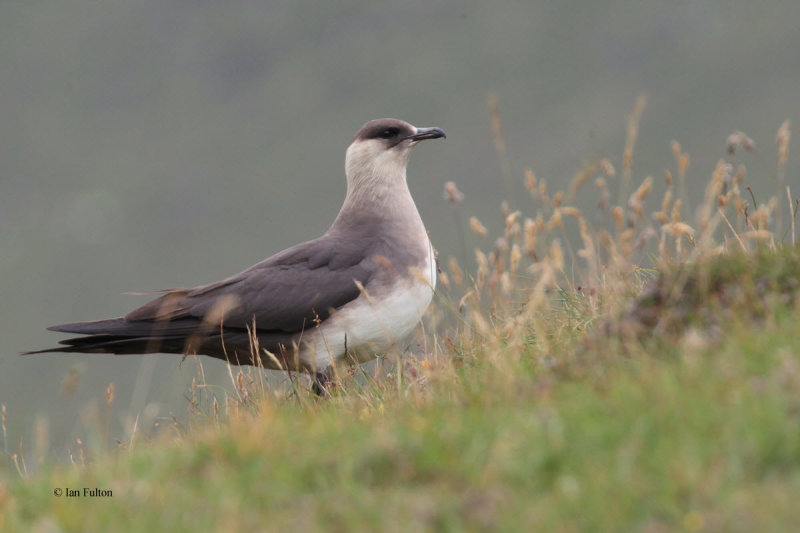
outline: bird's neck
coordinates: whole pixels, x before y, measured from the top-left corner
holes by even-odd
[[[342,207],[331,228],[339,227],[343,224],[351,225],[358,224],[402,225],[409,230],[420,230],[424,232],[422,221],[407,185],[405,165],[395,168],[384,166],[379,173],[373,169],[358,169],[362,172],[348,173],[347,194]]]

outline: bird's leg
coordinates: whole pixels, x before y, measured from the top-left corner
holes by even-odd
[[[323,371],[313,373],[312,381],[313,379],[312,390],[316,396],[327,398],[331,396],[329,391],[335,384],[330,374],[331,367]]]

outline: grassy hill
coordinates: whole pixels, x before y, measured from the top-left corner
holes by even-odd
[[[653,180],[635,184],[602,161],[577,176],[570,191],[550,195],[531,172],[525,177],[537,216],[505,210],[506,231],[487,251],[476,251],[477,271],[466,274],[456,260],[444,261],[439,297],[410,353],[389,355],[371,373],[344,369],[331,399],[317,400],[301,380],[277,389],[265,385],[258,371],[231,369],[231,388],[221,396],[204,387],[200,376],[190,399],[197,414],[186,424],[176,424],[152,437],[141,431],[118,452],[96,447],[78,453],[72,466],[42,465],[34,475],[25,475],[24,459],[6,443],[9,462],[24,474],[0,485],[0,527],[10,531],[466,531],[786,531],[800,522],[800,396],[800,338],[797,334],[800,250],[775,244],[780,225],[794,241],[793,212],[779,216],[777,201],[758,203],[744,192],[744,172],[719,163],[694,221],[682,217],[680,185],[688,161],[677,147],[677,176],[666,175],[659,212],[647,213],[644,206]],[[571,201],[589,188],[599,213],[587,216]],[[607,182],[620,181],[619,205],[612,207]],[[111,491],[111,495],[91,497],[83,488]],[[469,224],[478,233],[485,231],[477,218]]]

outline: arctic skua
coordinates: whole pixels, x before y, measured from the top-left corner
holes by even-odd
[[[285,249],[242,272],[215,283],[188,288],[157,291],[160,296],[124,316],[105,320],[56,325],[49,330],[83,335],[60,341],[60,347],[26,353],[65,352],[123,354],[169,353],[206,355],[236,364],[258,365],[273,369],[311,373],[315,392],[323,394],[338,361],[363,362],[374,357],[413,331],[431,301],[436,283],[436,264],[432,246],[407,184],[406,169],[412,148],[422,140],[446,137],[443,130],[435,127],[419,128],[398,119],[377,119],[364,124],[347,148],[345,162],[347,187],[345,200],[334,222],[322,237]]]

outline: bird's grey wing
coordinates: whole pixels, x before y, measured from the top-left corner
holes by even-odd
[[[126,321],[177,321],[187,318],[201,319],[206,325],[245,328],[254,326],[259,330],[294,332],[313,327],[317,321],[325,320],[334,311],[360,295],[358,284],[366,285],[377,268],[373,256],[373,247],[369,241],[349,242],[322,237],[285,250],[236,275],[216,283],[192,288],[171,291],[126,315]]]

